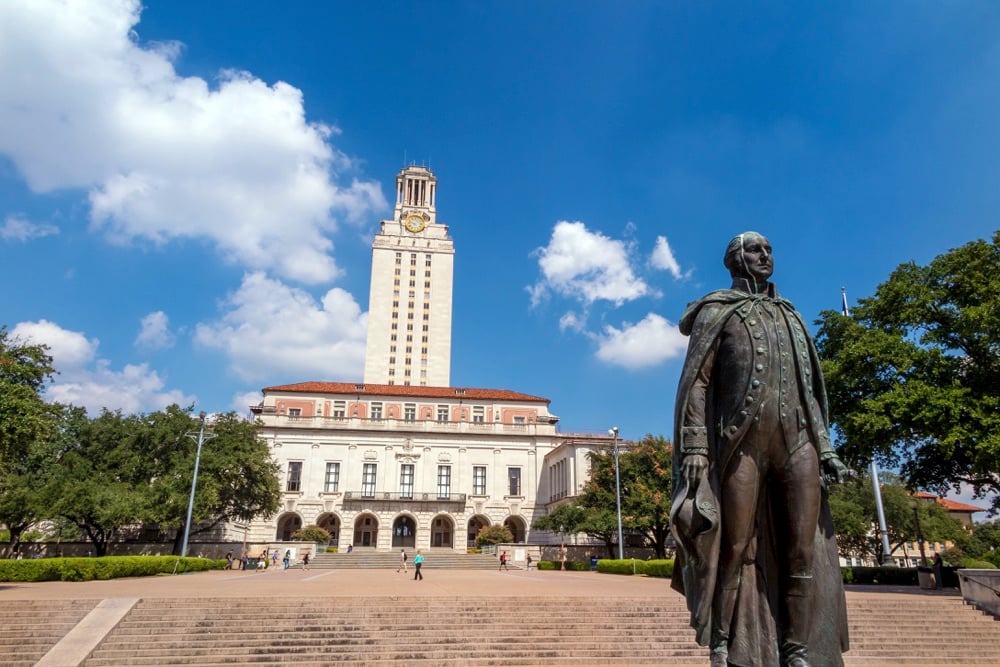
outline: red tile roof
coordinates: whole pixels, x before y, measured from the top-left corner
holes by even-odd
[[[390,396],[424,398],[459,398],[484,400],[542,402],[549,404],[549,399],[504,389],[448,387],[439,387],[403,385],[367,384],[362,383],[309,381],[300,383],[267,387],[263,388],[263,393],[276,392],[378,396]]]
[[[964,512],[978,512],[987,511],[986,509],[945,498],[939,497],[933,494],[925,492],[916,492],[913,496],[927,500],[934,500],[940,505],[949,511]]]

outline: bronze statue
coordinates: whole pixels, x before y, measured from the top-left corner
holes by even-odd
[[[791,303],[780,297],[769,280],[774,268],[769,240],[753,231],[735,237],[726,248],[724,263],[734,279],[731,289],[715,291],[688,305],[679,327],[690,339],[675,406],[674,485],[671,525],[679,546],[672,585],[685,595],[698,643],[710,647],[711,667],[841,667],[848,645],[846,607],[825,483],[843,480],[848,471],[830,445],[826,395],[817,354],[804,322]]]

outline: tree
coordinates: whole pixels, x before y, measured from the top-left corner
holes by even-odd
[[[49,518],[48,508],[43,499],[43,489],[55,468],[59,447],[58,435],[46,428],[46,436],[33,439],[24,448],[18,447],[8,457],[5,465],[0,466],[0,524],[7,526],[10,536],[10,554],[16,554],[19,550],[22,535],[33,525],[42,519]],[[47,418],[55,421],[63,407],[56,405],[46,405],[50,414]]]
[[[510,530],[507,526],[500,524],[493,525],[484,527],[480,529],[476,536],[476,545],[479,547],[486,545],[492,545],[504,543],[512,543],[514,538]]]
[[[647,544],[652,547],[658,558],[665,558],[669,526],[672,487],[671,472],[672,446],[663,437],[648,434],[637,442],[630,443],[619,452],[619,469],[622,523],[623,530],[642,534]],[[617,541],[616,489],[614,453],[610,445],[590,455],[591,474],[576,504],[588,510],[584,531],[603,539],[608,547],[610,557],[615,555],[610,546]]]
[[[938,503],[914,497],[896,477],[885,474],[880,487],[890,547],[890,556],[896,553],[904,543],[915,542],[921,535],[926,541],[939,542],[958,539],[965,533],[960,523],[948,515],[947,511]],[[841,552],[870,558],[883,563],[882,541],[874,521],[876,514],[874,492],[870,478],[857,477],[845,483],[833,486],[830,493],[830,505],[834,520],[838,547]]]
[[[5,326],[0,328],[0,468],[24,455],[31,444],[50,436],[55,426],[52,410],[41,397],[42,391],[54,372],[47,346],[27,344],[11,336]]]
[[[192,417],[189,409],[173,405],[160,412],[128,416],[106,410],[91,420],[79,409],[72,411],[66,425],[67,445],[59,458],[53,478],[44,491],[50,511],[75,523],[94,544],[97,555],[105,555],[109,544],[126,529],[144,524],[175,530],[174,553],[180,555],[191,488],[196,446],[194,439],[201,427],[201,421]],[[193,508],[191,534],[211,529],[223,522],[234,520],[249,521],[259,515],[268,516],[277,510],[280,496],[276,468],[265,443],[258,438],[256,425],[239,418],[234,412],[214,417],[208,427],[214,437],[203,444]]]
[[[822,312],[817,343],[823,362],[837,447],[844,459],[861,469],[873,456],[901,472],[910,487],[929,489],[939,494],[969,483],[978,495],[1000,493],[1000,231],[990,241],[978,240],[938,256],[925,267],[912,262],[900,265],[870,298],[861,299],[849,318],[834,311]]]
[[[141,478],[139,465],[141,460],[129,446],[129,435],[134,428],[134,419],[126,418],[119,412],[103,411],[100,416],[90,420],[82,407],[66,410],[62,429],[64,444],[59,452],[50,478],[41,493],[51,516],[60,516],[76,525],[93,545],[97,556],[106,555],[108,547],[124,527],[137,524],[143,513],[143,490],[136,484]]]
[[[302,541],[320,543],[326,543],[330,541],[331,537],[330,533],[324,529],[314,524],[310,524],[294,532],[291,536],[292,541]]]

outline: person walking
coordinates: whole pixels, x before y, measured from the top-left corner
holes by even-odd
[[[423,576],[421,572],[421,566],[424,561],[424,557],[420,549],[418,549],[415,556],[413,561],[415,566],[415,573],[414,580],[422,580]]]
[[[309,552],[307,552],[303,554],[302,563],[303,561],[303,570],[308,572],[309,568],[309,562],[310,556]]]
[[[504,570],[509,571],[507,564],[507,555],[506,551],[503,551],[500,556],[500,565],[497,571]]]
[[[291,551],[287,549],[282,560],[283,562],[283,570],[289,569],[291,562]]]
[[[397,569],[397,573],[400,572],[400,568],[405,573],[409,572],[407,567],[408,557],[404,549],[401,549],[400,558],[400,563]]]

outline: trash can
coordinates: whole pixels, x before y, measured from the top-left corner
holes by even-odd
[[[933,568],[925,566],[918,566],[917,570],[918,576],[918,582],[921,589],[932,589],[936,588],[935,574]]]
[[[598,558],[595,556],[591,556],[590,559],[590,567],[591,571],[595,571],[597,570]]]

